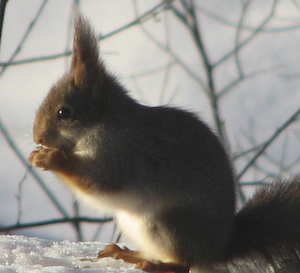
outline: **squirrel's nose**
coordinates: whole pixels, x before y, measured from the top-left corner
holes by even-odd
[[[33,132],[34,130],[33,138],[34,142],[39,145],[39,144],[47,146],[54,141],[57,136],[57,132],[53,130],[45,129],[44,126],[42,126],[34,125]]]

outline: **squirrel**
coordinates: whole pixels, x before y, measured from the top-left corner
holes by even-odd
[[[31,152],[29,160],[33,166],[52,171],[79,198],[100,209],[114,214],[121,231],[136,244],[140,251],[132,251],[112,244],[98,254],[99,258],[110,256],[130,262],[135,263],[137,268],[150,272],[186,272],[190,270],[200,272],[300,272],[300,177],[296,177],[287,183],[282,183],[267,187],[258,192],[240,211],[236,213],[235,179],[229,157],[218,138],[207,125],[194,114],[178,108],[165,106],[151,107],[140,104],[128,95],[127,91],[107,69],[99,54],[97,37],[88,20],[79,13],[75,19],[73,50],[70,70],[53,86],[38,110],[34,123],[33,134],[37,149]]]

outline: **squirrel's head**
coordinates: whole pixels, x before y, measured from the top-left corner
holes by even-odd
[[[54,85],[38,110],[34,124],[34,140],[37,144],[49,147],[62,149],[67,152],[73,149],[78,150],[82,149],[78,145],[89,141],[88,139],[92,137],[91,133],[95,127],[101,130],[101,113],[103,112],[105,97],[103,82],[105,77],[107,77],[103,63],[99,58],[99,53],[97,41],[97,37],[92,30],[88,23],[81,15],[77,15],[75,22],[75,29],[73,47],[73,53],[70,71],[65,75]]]

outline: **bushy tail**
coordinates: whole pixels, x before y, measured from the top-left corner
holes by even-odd
[[[230,262],[227,264],[228,272],[278,272],[282,273],[286,272],[293,273],[300,272],[300,175],[291,181],[284,183],[278,183],[264,188],[257,193],[245,206],[242,210],[237,213],[236,220],[236,235],[230,251]]]

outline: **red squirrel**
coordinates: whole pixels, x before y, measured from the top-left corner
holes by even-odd
[[[168,106],[150,107],[142,105],[130,97],[125,89],[113,75],[109,73],[99,54],[97,38],[89,23],[81,14],[75,18],[75,28],[72,59],[70,69],[52,88],[37,112],[34,124],[34,140],[38,147],[31,154],[29,160],[33,166],[54,172],[78,197],[99,208],[114,214],[121,231],[137,245],[140,251],[131,251],[112,244],[99,254],[99,258],[109,256],[135,263],[136,267],[151,272],[187,272],[191,270],[206,272],[300,272],[300,188],[299,177],[287,183],[265,188],[258,193],[236,214],[235,181],[230,160],[218,138],[206,124],[193,114],[187,111]]]

